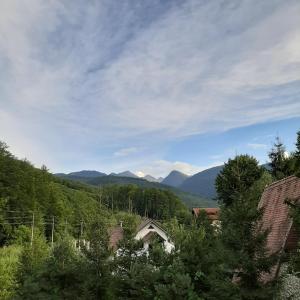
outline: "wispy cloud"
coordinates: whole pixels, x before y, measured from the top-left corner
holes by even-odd
[[[299,24],[300,4],[298,0],[284,1],[275,0],[259,1],[166,1],[84,1],[76,0],[72,2],[32,0],[26,3],[15,0],[3,0],[0,6],[0,134],[19,155],[29,157],[39,164],[45,162],[51,168],[58,169],[69,159],[77,161],[89,155],[91,163],[99,163],[99,154],[105,148],[117,157],[131,156],[121,145],[139,145],[148,147],[165,144],[174,139],[197,133],[220,131],[261,122],[300,116],[300,28]],[[155,152],[163,157],[161,146]],[[101,149],[96,155],[94,149]]]
[[[260,149],[268,149],[268,145],[264,144],[256,143],[250,143],[246,144],[249,145],[247,146],[255,150]]]
[[[130,147],[128,148],[124,148],[120,149],[114,153],[114,156],[118,157],[122,157],[126,156],[131,155],[137,152],[139,150],[135,147]]]

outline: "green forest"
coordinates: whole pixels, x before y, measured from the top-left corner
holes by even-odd
[[[300,130],[295,136],[295,151],[288,156],[282,143],[278,137],[269,153],[270,170],[261,167],[255,158],[246,154],[228,160],[216,180],[221,227],[213,227],[204,212],[196,218],[178,196],[169,190],[141,187],[133,184],[125,185],[108,185],[97,187],[56,177],[49,172],[46,166],[37,169],[29,161],[16,158],[4,142],[0,142],[0,299],[179,299],[226,299],[230,300],[275,299],[286,299],[282,293],[282,280],[280,276],[272,282],[262,284],[260,274],[271,270],[279,257],[267,255],[266,246],[267,231],[256,231],[264,210],[256,208],[266,185],[291,175],[300,176]],[[143,217],[156,219],[169,234],[176,248],[170,253],[166,253],[157,241],[147,254],[140,254],[141,242],[133,239],[135,229]],[[118,255],[108,247],[108,230],[119,223],[123,223],[125,236],[118,246],[120,250]],[[289,273],[300,274],[300,251],[285,258]],[[300,208],[291,206],[291,212],[300,231]],[[73,245],[76,240],[90,242],[90,247],[81,246],[80,251]]]

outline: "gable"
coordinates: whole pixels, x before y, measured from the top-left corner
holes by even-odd
[[[169,240],[168,239],[167,233],[154,221],[152,220],[146,220],[148,221],[143,224],[144,225],[139,227],[135,237],[137,239],[144,239],[145,236],[151,232],[155,232],[157,234],[165,241]]]

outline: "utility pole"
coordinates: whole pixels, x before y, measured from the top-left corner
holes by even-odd
[[[83,221],[81,221],[80,226],[80,236],[79,245],[79,249],[81,249],[82,242],[83,230]]]
[[[67,219],[65,219],[65,236],[67,232]]]
[[[32,219],[31,234],[31,242],[30,243],[32,248],[33,243],[34,233],[34,212],[32,215]]]
[[[52,218],[52,223],[51,238],[51,247],[53,247],[54,241],[54,215]]]
[[[80,238],[82,238],[83,232],[83,221],[81,221],[80,227],[81,225],[80,230]]]

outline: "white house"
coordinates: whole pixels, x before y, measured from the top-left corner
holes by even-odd
[[[174,244],[170,240],[166,232],[157,221],[150,219],[145,219],[137,228],[135,236],[135,240],[143,240],[143,248],[146,252],[151,248],[151,244],[155,239],[161,242],[166,252],[170,253],[174,247]],[[116,251],[118,247],[118,243],[123,237],[123,229],[121,225],[117,227],[113,228],[109,231],[109,246]]]
[[[174,247],[174,245],[170,240],[165,230],[155,221],[150,219],[145,219],[139,226],[136,233],[135,238],[137,240],[142,240],[143,242],[143,247],[145,251],[148,251],[149,247],[151,247],[151,242],[155,239],[157,239],[163,243],[164,248],[166,252],[170,253]]]

